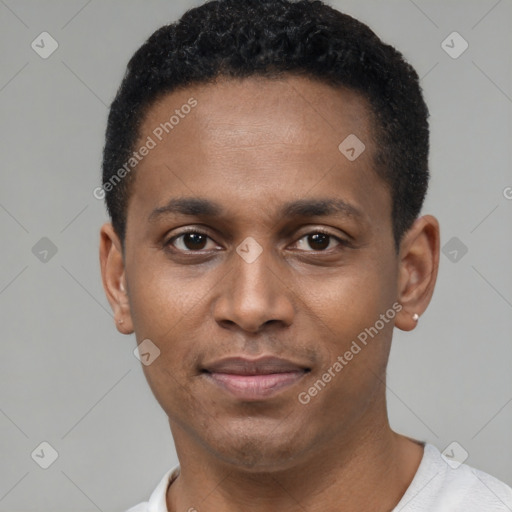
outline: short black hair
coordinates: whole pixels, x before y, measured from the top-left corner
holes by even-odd
[[[374,157],[375,170],[388,186],[391,195],[393,232],[396,246],[419,214],[426,194],[429,178],[428,161],[429,141],[428,110],[424,100],[416,71],[395,48],[382,42],[367,25],[317,0],[210,0],[198,7],[188,10],[179,21],[162,27],[154,32],[132,57],[109,113],[103,157],[103,187],[107,207],[114,229],[124,243],[128,202],[135,173],[123,173],[123,179],[119,179],[119,171],[132,155],[139,137],[139,129],[149,108],[163,95],[194,84],[213,83],[217,77],[240,78],[255,76],[278,78],[284,75],[297,74],[356,91],[368,102],[373,118],[372,127],[377,148]]]

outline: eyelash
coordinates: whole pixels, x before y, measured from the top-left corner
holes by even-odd
[[[201,254],[205,250],[192,251],[194,250],[181,250],[174,247],[173,242],[188,234],[195,234],[203,236],[213,240],[208,234],[198,229],[189,229],[191,230],[184,231],[172,237],[165,242],[164,246],[168,247],[172,245],[173,249],[181,253]],[[331,239],[336,240],[341,247],[347,247],[350,245],[348,241],[341,238],[321,229],[316,229],[302,235],[297,241],[297,242],[311,235],[318,234],[322,234],[327,236]],[[315,253],[328,253],[332,251],[332,249],[327,249],[323,250],[301,251],[308,253],[312,252]]]

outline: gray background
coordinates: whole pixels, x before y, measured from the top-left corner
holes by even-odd
[[[181,1],[28,1],[0,0],[1,64],[0,68],[1,152],[0,224],[2,231],[2,263],[0,267],[0,303],[2,338],[0,365],[0,511],[121,511],[147,498],[165,471],[177,462],[167,421],[147,386],[138,360],[134,357],[135,339],[118,334],[101,286],[97,252],[99,227],[106,218],[103,204],[91,194],[98,185],[107,108],[119,84],[129,57],[155,29],[201,2]],[[512,4],[511,0],[451,1],[379,1],[335,1],[331,4],[369,24],[385,40],[401,50],[418,71],[431,112],[432,147],[431,156],[432,184],[424,211],[435,214],[441,222],[443,246],[454,236],[469,249],[443,255],[437,288],[431,306],[412,333],[396,332],[388,374],[388,399],[392,427],[405,434],[434,443],[441,451],[455,440],[469,453],[467,463],[490,473],[512,486],[512,342],[512,298],[511,235],[512,191],[511,156],[512,86]],[[42,59],[30,45],[43,30],[49,32],[60,46],[48,59]],[[450,57],[440,44],[453,31],[459,32],[470,46],[457,60]],[[45,440],[59,453],[56,461],[44,471],[30,455]],[[47,245],[46,236],[57,248],[56,254],[42,252]]]

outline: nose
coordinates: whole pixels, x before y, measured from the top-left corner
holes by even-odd
[[[230,327],[237,326],[247,332],[256,333],[263,329],[266,324],[280,324],[286,327],[292,324],[295,311],[292,286],[287,280],[286,275],[270,248],[264,248],[260,245],[263,250],[255,259],[245,257],[243,252],[233,252],[229,262],[232,267],[220,286],[214,306],[214,317],[218,324],[224,327]]]

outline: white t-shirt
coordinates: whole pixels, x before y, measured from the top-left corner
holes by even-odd
[[[463,464],[455,468],[448,464],[434,445],[425,443],[423,456],[417,471],[410,485],[398,504],[391,512],[512,512],[512,488],[484,472]],[[131,508],[126,512],[168,512],[166,505],[166,492],[169,485],[177,478],[180,469],[178,465],[167,472],[151,495],[150,500]]]

